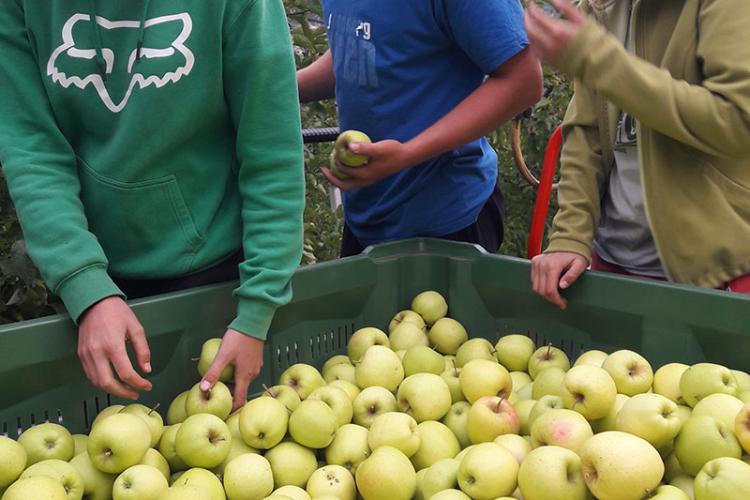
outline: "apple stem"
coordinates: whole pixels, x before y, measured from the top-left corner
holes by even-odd
[[[191,357],[191,361],[196,362],[197,362],[201,359],[199,357],[195,358],[197,357],[193,357],[192,359]]]
[[[500,395],[502,396],[499,396],[499,400],[496,408],[497,412],[499,412],[501,408],[501,406],[505,399],[504,395]]]
[[[151,408],[147,415],[149,415],[149,416],[155,411],[159,409],[161,405],[162,404],[158,403],[153,407]]]

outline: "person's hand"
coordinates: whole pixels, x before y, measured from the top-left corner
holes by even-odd
[[[567,301],[560,295],[559,289],[568,289],[588,267],[587,259],[580,254],[569,252],[556,252],[537,256],[532,259],[531,272],[531,280],[533,290],[550,302],[564,310],[567,306]]]
[[[200,384],[200,389],[205,392],[211,389],[219,379],[222,372],[227,365],[233,364],[235,376],[233,393],[234,397],[233,410],[239,409],[246,403],[249,384],[259,373],[263,365],[263,356],[264,342],[241,333],[230,328],[224,335],[218,352],[211,366],[205,374]]]
[[[373,144],[361,143],[351,143],[348,148],[354,153],[364,155],[369,158],[366,165],[354,168],[345,166],[335,157],[336,166],[340,173],[350,178],[343,180],[333,175],[329,168],[322,168],[323,172],[327,179],[334,185],[345,191],[367,187],[387,177],[396,173],[413,164],[412,154],[408,145],[394,140],[384,140]]]
[[[140,370],[146,373],[151,373],[150,352],[143,328],[129,306],[119,297],[109,297],[95,304],[84,313],[79,323],[78,355],[82,363],[86,375],[92,384],[116,396],[134,400],[138,398],[138,391],[150,391],[153,385],[137,373],[133,367],[127,353],[126,342],[130,342],[133,346]],[[112,365],[117,376],[113,373]]]
[[[556,65],[585,22],[586,16],[567,0],[551,0],[551,4],[562,14],[563,19],[557,19],[551,16],[532,3],[526,8],[525,23],[532,49],[537,55],[541,61],[547,64]]]

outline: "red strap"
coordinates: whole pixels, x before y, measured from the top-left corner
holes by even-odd
[[[560,125],[553,133],[546,147],[542,169],[534,209],[528,244],[528,258],[530,259],[540,254],[542,250],[542,245],[554,178],[558,160],[562,146],[562,128]]]

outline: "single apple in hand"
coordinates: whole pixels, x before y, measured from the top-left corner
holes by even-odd
[[[198,371],[201,377],[203,377],[213,363],[219,350],[222,340],[221,338],[213,338],[206,341],[202,346],[200,356],[198,362]],[[234,364],[228,364],[221,373],[219,380],[225,383],[232,382],[234,378]]]
[[[350,167],[360,167],[366,164],[369,158],[367,156],[354,153],[349,149],[349,145],[353,143],[371,143],[371,139],[364,133],[356,130],[348,130],[339,134],[335,143],[335,152],[340,163]]]
[[[455,355],[460,346],[468,340],[468,334],[465,328],[457,321],[453,319],[445,317],[438,320],[435,323],[430,329],[428,336],[430,342],[440,353],[444,354]]]
[[[514,334],[501,337],[495,345],[496,356],[499,363],[503,365],[508,371],[526,371],[528,367],[528,363],[536,348],[533,340],[525,335]]]
[[[448,305],[444,297],[439,293],[435,291],[426,291],[417,295],[413,300],[411,305],[411,309],[421,315],[427,325],[431,326],[439,320],[447,315],[448,309]]]

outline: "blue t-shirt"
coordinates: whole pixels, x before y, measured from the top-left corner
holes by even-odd
[[[440,120],[482,84],[486,76],[525,48],[528,41],[523,25],[523,11],[519,0],[323,0],[323,12],[333,59],[340,127],[364,131],[375,141],[392,139],[407,142]],[[484,138],[386,178],[371,187],[344,193],[345,219],[355,236],[365,245],[419,236],[441,236],[458,231],[474,223],[497,182],[497,155]]]

